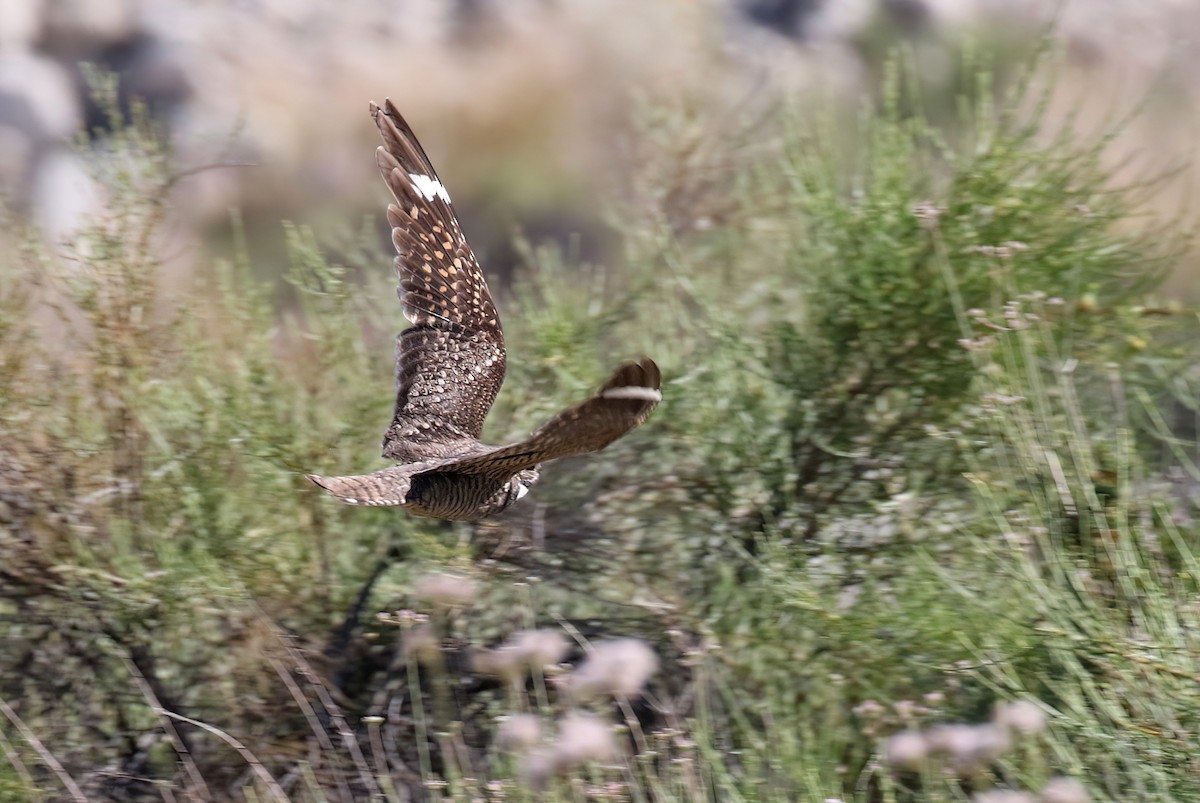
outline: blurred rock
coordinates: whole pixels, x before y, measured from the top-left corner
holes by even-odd
[[[67,141],[78,128],[81,120],[80,106],[71,81],[65,71],[53,61],[29,51],[13,50],[0,53],[0,192],[20,212],[28,209],[31,191],[39,173],[41,154],[54,144]]]
[[[20,128],[0,122],[0,193],[7,198],[17,201],[27,196],[30,184],[34,175],[34,144],[30,137]],[[0,100],[0,108],[4,104]]]
[[[101,70],[117,75],[118,108],[127,119],[135,101],[142,103],[155,118],[171,123],[172,119],[191,95],[191,85],[178,53],[162,39],[151,35],[139,34],[131,38],[120,41],[98,53],[88,63]],[[108,110],[100,108],[88,91],[81,65],[76,65],[76,80],[84,100],[84,114],[87,131],[91,133],[107,130],[109,126]]]
[[[87,58],[108,47],[131,38],[137,33],[139,20],[138,4],[133,0],[45,0],[44,23],[41,41],[45,50],[69,59]]]
[[[31,52],[12,51],[0,53],[0,123],[22,130],[34,142],[65,141],[73,136],[82,122],[80,100],[69,74],[56,61]]]
[[[192,210],[196,227],[232,206],[262,213],[264,230],[281,217],[305,217],[322,204],[355,213],[378,205],[371,155],[374,133],[363,112],[367,99],[391,96],[409,116],[455,191],[464,218],[476,213],[504,232],[489,246],[499,254],[511,231],[564,206],[563,187],[585,201],[622,168],[618,133],[632,115],[630,96],[678,96],[730,110],[809,92],[854,103],[879,74],[881,60],[902,42],[914,43],[918,62],[933,85],[951,86],[957,62],[951,55],[960,33],[1027,43],[1046,23],[1047,6],[1031,0],[1000,4],[987,0],[724,0],[695,4],[648,4],[635,0],[505,0],[365,0],[351,5],[295,0],[0,0],[0,122],[10,147],[0,178],[25,209],[44,144],[64,141],[83,123],[101,138],[108,122],[87,96],[79,63],[83,59],[119,75],[119,104],[127,112],[137,97],[164,123],[185,167],[254,163],[184,184],[177,201]],[[1188,38],[1200,38],[1200,20],[1185,0],[1115,0],[1101,9],[1083,0],[1067,0],[1061,10],[1059,35],[1073,53],[1086,53],[1058,81],[1111,110],[1169,72],[1178,95],[1170,108],[1194,108],[1200,99],[1192,76],[1200,63]],[[1146,153],[1187,153],[1186,126],[1150,121]],[[565,221],[553,235],[561,241],[579,231]],[[509,218],[489,211],[491,197],[513,213]],[[518,187],[512,176],[540,175]],[[1115,91],[1086,94],[1098,82]]]
[[[31,217],[41,228],[47,241],[56,243],[71,239],[102,207],[101,193],[80,156],[66,149],[58,149],[48,154],[42,161],[32,187]]]
[[[742,12],[752,21],[789,38],[803,38],[807,21],[820,6],[819,0],[751,0],[743,3]]]
[[[44,11],[42,0],[5,0],[0,5],[0,53],[15,50],[22,50],[30,48],[41,32]]]

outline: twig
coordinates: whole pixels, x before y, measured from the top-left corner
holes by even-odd
[[[420,774],[408,767],[401,757],[400,749],[396,737],[399,725],[403,721],[401,713],[404,695],[395,695],[389,700],[385,727],[383,735],[386,751],[390,758],[390,764],[407,784],[419,787],[424,783]]]
[[[360,591],[350,612],[324,651],[325,655],[331,657],[340,657],[346,650],[361,619],[362,612],[366,607],[375,584],[382,575],[391,565],[391,561],[386,557],[378,562],[376,567]]]
[[[191,724],[212,734],[223,740],[238,752],[277,800],[289,803],[289,798],[270,773],[251,751],[230,735],[216,727],[200,721],[160,708],[156,713]]]
[[[39,755],[43,761],[58,777],[60,781],[67,789],[73,799],[79,803],[89,803],[80,788],[55,757],[26,725],[4,699],[0,697],[0,710],[9,720],[22,736]]]
[[[367,724],[372,751],[376,766],[377,775],[380,786],[384,788],[384,792],[388,801],[398,803],[398,799],[388,766],[387,758],[380,732],[380,724],[384,721],[382,717],[374,716],[365,717],[363,721]]]
[[[36,795],[39,800],[43,799],[39,792],[36,782],[25,766],[23,761],[7,737],[0,730],[0,749],[5,755],[6,759],[31,793]]]
[[[180,759],[195,788],[199,790],[203,799],[212,800],[212,794],[179,733],[170,719],[169,715],[138,665],[123,648],[118,654],[127,670],[134,680],[150,708],[160,716],[163,729]]]
[[[322,750],[326,751],[331,755],[335,755],[335,748],[324,727],[320,722],[310,702],[292,677],[290,672],[276,659],[270,656],[269,661],[291,694],[294,700],[304,715]],[[350,789],[346,784],[341,772],[334,772],[335,777],[341,799],[348,801],[353,799]]]
[[[341,711],[328,692],[324,684],[298,650],[290,644],[288,638],[260,608],[259,612],[263,620],[276,636],[303,677],[314,689],[349,752],[365,788],[371,795],[382,794],[359,746],[355,735]]]

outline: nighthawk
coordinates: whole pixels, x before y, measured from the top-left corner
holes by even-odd
[[[346,504],[400,506],[417,515],[450,520],[475,520],[503,510],[525,495],[539,477],[542,462],[600,450],[646,420],[661,398],[659,368],[648,358],[620,366],[593,397],[556,415],[524,440],[507,446],[489,446],[480,441],[483,423],[506,374],[506,351],[499,318],[481,269],[459,226],[449,195],[411,129],[389,99],[382,107],[372,103],[369,110],[384,140],[375,157],[384,180],[396,201],[386,210],[394,245],[399,299],[410,326],[396,340],[396,400],[393,420],[383,436],[383,456],[400,464],[366,475],[308,478]]]

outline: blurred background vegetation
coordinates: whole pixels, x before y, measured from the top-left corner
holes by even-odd
[[[1190,188],[1195,12],[1167,3],[1094,12],[1063,3],[1054,27],[1018,5],[1003,13],[956,3],[670,5],[457,4],[446,9],[368,3],[346,12],[270,3],[140,10],[132,3],[23,2],[9,7],[0,77],[61,71],[87,136],[27,132],[2,102],[0,133],[27,157],[6,162],[0,288],[0,799],[591,800],[1184,800],[1200,797],[1198,362]],[[414,124],[451,191],[494,287],[510,346],[509,379],[484,433],[494,442],[520,435],[592,389],[617,359],[649,354],[664,368],[664,403],[647,425],[597,456],[555,464],[526,502],[493,521],[463,526],[332,504],[301,473],[371,470],[392,402],[392,337],[400,326],[366,100],[391,96]]]

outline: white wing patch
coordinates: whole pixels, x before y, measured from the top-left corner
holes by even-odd
[[[517,499],[519,500],[525,496],[529,491],[529,487],[524,484],[525,483],[520,483],[517,490]]]
[[[622,399],[639,400],[651,402],[660,402],[662,397],[660,391],[652,388],[636,386],[628,386],[624,387],[612,388],[602,392],[601,397],[611,399]]]
[[[427,200],[432,200],[436,197],[440,197],[445,203],[450,203],[450,197],[447,191],[440,181],[436,179],[425,175],[410,173],[409,175],[413,188],[423,196]]]
[[[336,497],[342,502],[349,505],[384,506],[399,506],[404,504],[404,500],[390,499],[361,500],[356,498],[348,497]]]

